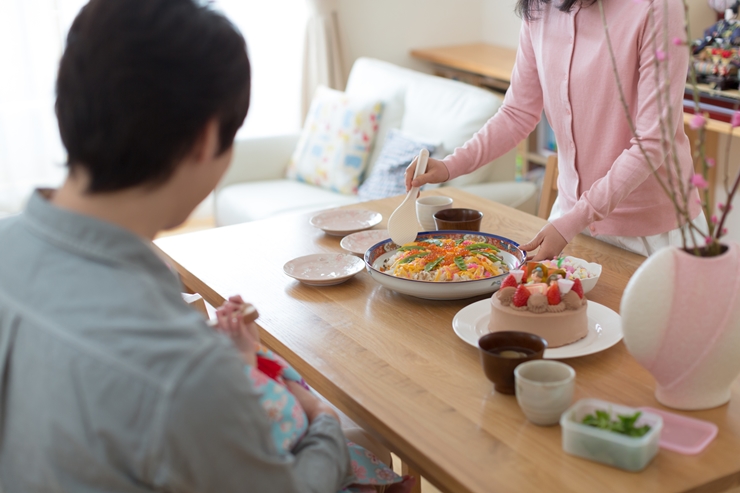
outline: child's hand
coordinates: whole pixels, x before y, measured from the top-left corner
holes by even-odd
[[[327,414],[339,421],[339,417],[333,408],[296,382],[292,381],[286,381],[286,386],[288,389],[298,401],[306,414],[310,424],[321,414]]]
[[[548,222],[546,226],[542,228],[535,238],[526,244],[520,246],[519,248],[528,253],[527,260],[539,261],[547,259],[551,259],[559,256],[562,251],[568,243],[551,223]],[[535,255],[531,255],[530,252],[539,247],[539,249]]]
[[[216,329],[228,335],[242,354],[246,363],[252,366],[256,366],[256,353],[259,347],[259,333],[257,325],[254,322],[258,316],[256,309],[250,304],[244,302],[239,295],[230,297],[216,312],[217,318]]]

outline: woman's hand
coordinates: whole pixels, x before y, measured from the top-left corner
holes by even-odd
[[[405,183],[407,192],[413,187],[418,187],[430,183],[441,183],[447,181],[450,175],[448,170],[445,165],[441,160],[430,158],[428,160],[427,167],[424,173],[414,179],[414,175],[416,168],[418,157],[417,156],[407,168],[405,174]]]
[[[288,389],[298,401],[307,416],[309,423],[311,423],[321,414],[328,414],[339,421],[339,417],[333,408],[306,389],[298,383],[294,381],[286,381],[286,386]]]
[[[245,303],[239,295],[230,297],[216,312],[217,322],[216,329],[228,335],[234,343],[241,353],[246,363],[252,366],[256,366],[256,353],[259,347],[259,331],[257,325],[253,322],[258,318],[258,313],[251,304]]]
[[[551,259],[559,256],[562,251],[568,243],[551,223],[548,222],[546,226],[542,228],[535,238],[526,244],[520,245],[520,249],[528,252],[528,259],[539,261],[547,259]],[[531,251],[540,247],[535,255],[530,255]]]

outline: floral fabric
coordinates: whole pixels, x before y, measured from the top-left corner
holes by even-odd
[[[372,146],[377,132],[383,104],[378,101],[356,100],[337,90],[320,87],[317,91],[309,111],[299,142],[288,167],[287,178],[293,179],[345,194],[356,194],[361,179],[365,171]]]
[[[256,390],[261,394],[260,401],[270,420],[273,439],[278,453],[287,455],[300,440],[308,427],[308,421],[305,413],[296,399],[285,386],[285,381],[295,381],[305,385],[301,376],[281,357],[263,347],[258,352],[258,367],[246,366],[245,372],[252,382]],[[376,486],[388,485],[401,482],[402,478],[397,475],[371,452],[358,445],[348,441],[347,445],[350,451],[351,463],[355,479],[354,483],[338,493],[377,493]],[[268,362],[275,363],[279,366],[279,370],[275,371],[276,367]],[[264,368],[268,373],[261,371],[260,367]]]

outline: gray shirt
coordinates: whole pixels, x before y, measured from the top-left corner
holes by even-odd
[[[325,414],[316,419],[292,455],[278,455],[272,441],[267,417],[246,375],[240,355],[226,338],[208,328],[201,316],[182,301],[180,282],[145,241],[117,226],[55,207],[36,192],[22,215],[0,221],[0,492],[152,492],[335,492],[351,478],[348,454],[339,423]]]

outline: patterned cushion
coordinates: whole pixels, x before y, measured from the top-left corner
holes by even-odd
[[[356,194],[359,183],[367,164],[368,158],[378,127],[378,123],[383,103],[350,97],[342,92],[320,87],[317,91],[310,108],[299,142],[288,167],[287,178],[293,179],[345,194]]]
[[[404,176],[406,168],[419,153],[422,148],[426,148],[432,155],[438,146],[432,144],[421,142],[405,135],[395,129],[391,129],[388,133],[382,149],[370,175],[359,188],[358,195],[362,200],[371,200],[389,197],[406,193]]]

